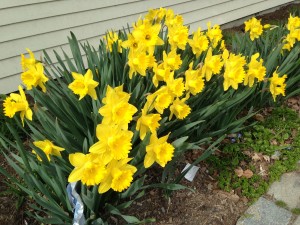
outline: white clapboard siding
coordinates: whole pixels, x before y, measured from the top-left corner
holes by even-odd
[[[68,54],[70,54],[67,37],[71,30],[81,42],[88,40],[91,45],[98,46],[100,37],[108,30],[117,30],[130,25],[151,8],[166,7],[171,8],[177,13],[183,15],[185,23],[191,25],[191,31],[196,30],[200,26],[206,30],[206,24],[209,20],[214,24],[224,24],[243,17],[293,1],[291,0],[188,0],[90,0],[0,0],[0,66],[1,70],[0,77],[0,93],[8,93],[17,90],[17,86],[21,83],[20,78],[21,67],[20,66],[20,54],[25,52],[25,48],[31,49],[35,54],[37,58],[42,57],[42,50],[45,48],[55,63],[56,61],[52,49],[60,53],[62,48]]]

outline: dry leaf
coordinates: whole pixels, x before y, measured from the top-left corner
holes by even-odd
[[[263,159],[267,162],[270,162],[270,156],[266,155],[263,155]]]
[[[264,121],[265,120],[263,115],[261,114],[257,114],[253,117],[258,121]]]
[[[252,177],[253,176],[253,172],[250,170],[248,169],[244,171],[242,176],[248,178],[248,179]]]
[[[261,155],[260,155],[256,153],[253,153],[255,154],[251,157],[254,162],[259,161],[261,161]]]
[[[273,145],[278,145],[278,143],[276,139],[273,139],[269,142]]]
[[[235,169],[235,172],[238,177],[244,176],[243,175],[244,171],[243,170],[241,167],[239,167]]]

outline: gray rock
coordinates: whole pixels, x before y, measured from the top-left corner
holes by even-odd
[[[270,188],[268,192],[268,194],[273,196],[276,200],[280,200],[285,202],[290,209],[295,208],[300,208],[300,172],[290,172],[292,173],[287,173],[282,176],[280,180],[273,183]]]
[[[238,221],[236,225],[288,225],[292,217],[292,213],[287,210],[283,208],[279,207],[272,202],[262,197],[258,199],[258,201],[248,208],[244,214]]]

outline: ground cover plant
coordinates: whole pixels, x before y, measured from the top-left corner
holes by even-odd
[[[270,115],[249,129],[242,132],[238,138],[234,137],[230,140],[234,143],[226,144],[220,154],[216,154],[207,159],[208,162],[211,166],[210,171],[211,175],[218,174],[218,184],[221,189],[228,191],[236,190],[249,199],[254,200],[266,192],[270,184],[276,180],[278,180],[283,173],[297,169],[297,163],[300,159],[299,133],[300,121],[298,114],[294,111],[288,108],[279,107],[273,109]]]
[[[13,126],[6,124],[16,140],[12,140],[1,134],[1,141],[6,159],[15,170],[22,181],[1,170],[18,188],[33,200],[30,206],[36,211],[28,213],[42,223],[53,224],[70,224],[73,220],[83,224],[107,224],[112,214],[121,217],[128,223],[141,223],[154,221],[148,218],[141,222],[135,217],[121,214],[123,210],[131,205],[135,199],[142,197],[148,188],[162,188],[170,191],[185,188],[179,184],[184,174],[173,174],[176,164],[186,152],[198,149],[203,153],[191,163],[195,164],[209,156],[229,133],[237,133],[242,129],[245,121],[255,114],[253,107],[280,101],[284,95],[292,96],[298,93],[299,75],[297,68],[299,64],[299,18],[291,15],[288,25],[271,29],[256,22],[248,21],[250,33],[246,33],[245,38],[257,42],[265,40],[260,37],[262,32],[286,35],[291,35],[288,40],[272,42],[273,46],[265,54],[258,48],[250,52],[241,51],[229,52],[222,38],[222,32],[219,26],[208,23],[208,32],[201,32],[200,28],[189,37],[189,28],[183,25],[183,18],[166,9],[149,10],[145,18],[140,19],[133,25],[133,29],[116,32],[109,32],[97,48],[85,43],[78,43],[73,33],[69,39],[72,55],[55,53],[59,63],[57,67],[45,51],[43,62],[38,61],[29,49],[29,58],[23,55],[21,60],[23,71],[21,78],[26,88],[26,93],[34,99],[34,106],[29,105],[24,90],[19,86],[19,94],[13,93],[4,100],[4,115],[14,119],[16,123],[32,140],[30,152],[25,148],[21,139]],[[147,183],[147,168],[162,166],[160,183]],[[19,153],[11,153],[11,149],[17,149]]]

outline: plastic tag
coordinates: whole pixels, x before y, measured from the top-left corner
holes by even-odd
[[[196,166],[192,166],[188,172],[186,173],[184,177],[189,181],[192,182],[196,174],[199,169],[200,168]],[[183,172],[188,169],[188,168],[192,165],[188,163],[184,168],[182,171]]]

